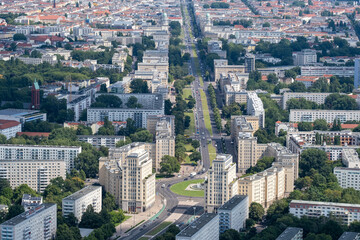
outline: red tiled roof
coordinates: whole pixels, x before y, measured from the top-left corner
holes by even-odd
[[[0,120],[0,129],[5,129],[17,126],[22,123],[19,122],[14,120]]]
[[[39,136],[40,137],[49,137],[50,133],[51,132],[18,132],[17,135],[20,136],[25,135],[31,137]]]
[[[360,124],[341,124],[341,127],[344,129],[352,129],[358,126]]]

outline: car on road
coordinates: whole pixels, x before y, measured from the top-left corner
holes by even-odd
[[[188,180],[188,178],[184,178],[184,181]]]
[[[160,187],[165,188],[165,184],[161,184],[163,185]]]
[[[201,138],[204,140],[205,140],[205,137]]]

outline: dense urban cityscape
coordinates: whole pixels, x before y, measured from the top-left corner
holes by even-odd
[[[359,1],[329,0],[135,0],[0,0],[0,240],[135,240],[360,240],[360,6]]]

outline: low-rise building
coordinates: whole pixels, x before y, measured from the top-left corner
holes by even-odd
[[[7,120],[14,120],[19,122],[23,125],[22,126],[26,123],[25,122],[37,121],[36,120],[46,121],[46,113],[43,113],[37,110],[16,109],[2,109],[4,110],[0,110],[0,119]]]
[[[57,205],[53,203],[44,203],[37,207],[28,211],[22,213],[4,222],[0,225],[1,235],[0,239],[6,240],[15,239],[13,240],[26,239],[42,239],[47,240],[54,239],[56,234],[57,226]]]
[[[357,121],[360,117],[360,110],[324,110],[316,109],[318,110],[300,109],[292,109],[290,110],[289,121],[292,122],[313,122],[318,119],[325,119],[327,123],[333,123],[335,119],[336,120],[340,120],[341,123],[348,121]]]
[[[325,102],[326,97],[333,93],[311,93],[305,92],[307,93],[301,92],[286,92],[283,94],[282,107],[283,109],[287,109],[287,102],[291,99],[299,99],[303,98],[306,100],[314,102],[320,105],[320,104],[324,104]]]
[[[238,193],[238,184],[236,180],[236,164],[232,160],[232,156],[229,154],[218,154],[214,160],[213,160],[211,168],[208,171],[208,177],[205,183],[205,207],[207,212],[216,212],[218,208]]]
[[[301,228],[292,227],[288,227],[275,239],[278,240],[303,240],[303,229]]]
[[[353,222],[360,220],[360,205],[358,204],[339,203],[329,202],[312,201],[296,200],[292,200],[289,205],[289,212],[300,219],[302,216],[313,217],[318,217],[323,216],[327,217],[332,216],[340,219],[344,225],[348,225]]]
[[[92,145],[96,147],[104,146],[109,148],[111,147],[115,147],[117,142],[121,141],[125,141],[125,136],[121,136],[113,135],[114,136],[108,135],[77,135],[78,141],[90,143]]]
[[[220,233],[222,233],[229,229],[233,229],[237,231],[244,229],[246,226],[246,219],[248,218],[249,210],[249,201],[248,196],[240,195],[235,195],[218,209],[220,229]]]
[[[74,193],[67,197],[62,200],[62,211],[64,216],[68,216],[71,212],[80,222],[84,211],[85,213],[89,205],[91,205],[95,212],[100,213],[102,206],[102,186],[92,186],[90,185]]]
[[[214,213],[205,213],[202,215],[176,235],[176,240],[197,240],[201,239],[212,240],[218,240],[219,238],[219,215]]]
[[[42,196],[36,197],[38,196],[32,196],[29,194],[23,194],[22,201],[21,205],[23,206],[25,211],[29,211],[29,210],[38,206],[42,204],[43,203],[43,199]]]
[[[13,120],[4,120],[0,119],[0,134],[4,135],[7,139],[9,139],[16,136],[17,133],[22,131],[22,126],[20,122]]]
[[[359,240],[360,238],[360,233],[354,232],[344,232],[340,237],[338,240]]]

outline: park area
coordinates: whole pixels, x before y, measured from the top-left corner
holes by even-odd
[[[187,187],[192,184],[203,183],[204,181],[204,179],[194,179],[192,180],[186,181],[178,183],[175,184],[170,187],[170,190],[176,194],[184,196],[195,197],[204,197],[204,190],[191,190]]]

